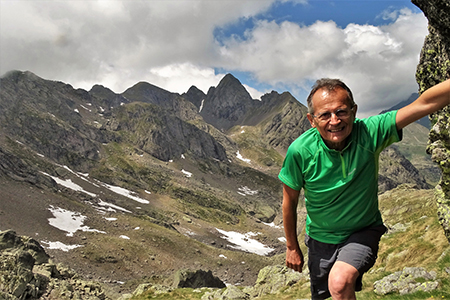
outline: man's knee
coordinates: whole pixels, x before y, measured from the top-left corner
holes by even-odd
[[[330,272],[329,281],[329,290],[332,295],[335,294],[342,294],[344,293],[351,288],[352,290],[354,287],[354,283],[350,278],[345,276],[342,274],[335,273],[331,274]]]
[[[343,262],[337,261],[334,265],[330,272],[328,282],[329,290],[332,295],[345,295],[354,294],[355,290],[355,284],[356,280],[359,275],[359,273],[356,268],[348,264]]]

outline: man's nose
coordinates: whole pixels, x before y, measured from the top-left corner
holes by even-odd
[[[331,114],[330,123],[332,124],[336,124],[340,123],[341,119],[337,117],[338,116],[334,113]]]

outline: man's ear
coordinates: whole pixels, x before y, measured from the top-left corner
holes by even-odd
[[[356,118],[356,114],[358,106],[355,104],[352,110],[353,110],[354,114],[354,118]]]
[[[312,127],[315,128],[316,126],[314,122],[314,117],[309,113],[307,113],[307,117]]]

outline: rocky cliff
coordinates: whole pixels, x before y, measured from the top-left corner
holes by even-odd
[[[0,232],[0,299],[10,300],[31,299],[66,300],[72,299],[101,300],[106,300],[110,299],[102,288],[99,283],[82,280],[74,271],[60,264],[56,264],[52,263],[49,256],[38,242],[31,238],[23,236],[19,236],[12,230]]]
[[[421,53],[420,62],[417,69],[416,78],[419,85],[419,92],[421,93],[432,86],[449,78],[450,78],[450,2],[446,0],[413,0],[412,2],[416,5],[423,11],[429,22],[429,34],[426,39]],[[439,184],[436,188],[436,199],[438,207],[438,215],[446,236],[450,243],[450,143],[449,130],[450,106],[447,107],[431,115],[432,124],[427,151],[432,154],[432,159],[438,164],[442,171],[442,178]]]

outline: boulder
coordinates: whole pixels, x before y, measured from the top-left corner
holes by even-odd
[[[51,263],[48,255],[40,244],[35,240],[28,237],[18,236],[13,230],[1,231],[0,234],[0,299],[10,300],[27,299],[38,299],[43,298],[51,300],[67,300],[71,299],[102,300],[110,299],[106,295],[102,287],[99,283],[81,280],[76,273],[60,264],[56,265]]]
[[[436,273],[432,271],[428,272],[423,268],[406,267],[401,271],[395,272],[374,283],[374,292],[380,295],[384,295],[392,293],[398,293],[401,295],[410,294],[418,291],[429,292],[436,289],[439,285],[439,283],[436,279]]]
[[[279,265],[275,265],[273,266],[268,266],[260,270],[255,284],[248,292],[253,298],[262,296],[266,294],[275,294],[290,287],[298,282],[302,280],[309,281],[309,273],[301,273],[294,271],[290,269],[285,266]]]
[[[206,292],[202,297],[201,300],[246,300],[250,299],[250,295],[245,292],[241,289],[235,286],[230,286],[225,289],[218,290],[210,292]]]
[[[212,271],[208,271],[200,270],[193,271],[188,269],[183,269],[176,272],[174,276],[173,287],[176,288],[199,288],[203,287],[222,288],[226,287],[223,281],[222,281],[217,277],[213,276]]]
[[[10,252],[20,251],[24,251],[28,253],[32,256],[34,260],[33,265],[34,263],[39,264],[48,263],[49,257],[42,246],[35,240],[31,238],[27,237],[23,237],[17,236],[15,231],[11,230],[8,230],[0,232],[0,251],[7,250]]]
[[[419,93],[423,93],[424,91],[438,83],[450,78],[450,5],[449,1],[443,0],[412,0],[424,13],[428,20],[429,24],[428,28],[429,32],[421,52],[420,61],[416,73],[416,79],[419,85]],[[449,131],[450,106],[448,106],[443,109],[430,115],[433,126],[430,132],[427,150],[432,156],[432,160],[437,163],[442,172],[442,177],[440,182],[436,189],[436,200],[438,208],[438,216],[447,238],[450,242],[450,143]]]

